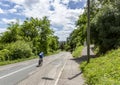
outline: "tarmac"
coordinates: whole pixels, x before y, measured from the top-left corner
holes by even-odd
[[[76,58],[75,60],[71,55],[68,59],[64,69],[59,80],[57,85],[83,85],[85,81],[84,80],[83,75],[79,67],[80,66],[78,62],[76,62]]]
[[[72,55],[69,57],[64,69],[59,80],[57,85],[88,85],[86,84],[85,83],[85,79],[84,79],[82,71],[80,69],[80,63],[87,60],[87,47],[83,47],[85,48],[83,49],[80,57],[78,58],[73,58]],[[90,47],[90,56],[92,56],[93,58],[94,54],[92,50],[94,46],[92,44]]]
[[[30,78],[26,79],[26,83],[27,82],[33,82],[33,84],[27,84],[23,82],[22,82],[17,85],[31,85],[35,84],[33,85],[86,85],[85,83],[85,79],[84,79],[82,71],[80,69],[80,63],[87,60],[87,47],[86,47],[82,50],[82,54],[81,57],[77,58],[73,58],[71,53],[67,52],[68,58],[67,56],[66,62],[63,67],[61,71],[61,68],[59,72],[57,79],[56,77],[57,80],[54,80],[57,82],[52,82],[45,84],[39,83],[40,81],[39,82],[40,78],[39,75],[42,73],[44,72],[39,72],[39,70],[38,68],[38,72],[31,76]],[[94,55],[94,54],[90,48],[90,55]],[[55,69],[58,70],[60,69]],[[35,80],[34,82],[32,81]],[[52,66],[51,68],[53,68]],[[53,72],[52,74],[54,74]],[[43,81],[42,79],[41,81]]]

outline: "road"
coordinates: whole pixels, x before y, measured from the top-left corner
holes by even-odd
[[[64,67],[66,63],[68,56],[69,58],[70,53],[65,52],[61,52],[61,53],[45,57],[44,60],[43,65],[40,67],[36,67],[37,63],[38,63],[38,59],[35,59],[31,60],[18,63],[4,66],[0,66],[0,85],[57,85],[57,83]]]

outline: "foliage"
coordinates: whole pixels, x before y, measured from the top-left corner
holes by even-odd
[[[46,54],[51,53],[55,51],[57,51],[58,47],[58,37],[53,34],[54,33],[52,29],[50,27],[50,22],[47,17],[44,17],[41,19],[30,17],[32,18],[28,18],[23,22],[24,23],[20,25],[19,22],[15,23],[10,23],[8,27],[6,32],[2,33],[0,36],[0,49],[1,61],[8,60],[13,60],[23,58],[27,58],[33,55],[33,54],[36,55],[41,51],[42,51]],[[7,50],[11,51],[10,52],[9,59],[7,57],[7,60],[5,55],[7,54],[7,53],[6,49]]]
[[[9,60],[10,56],[10,54],[11,54],[9,50],[5,49],[1,50],[0,51],[0,61],[4,61]]]
[[[6,44],[0,43],[0,50],[4,49],[5,45]]]
[[[28,58],[24,58],[15,60],[10,61],[10,60],[0,62],[0,66],[3,65],[5,65],[15,63],[28,60],[36,58],[36,56],[32,56]]]
[[[8,30],[6,32],[2,33],[2,37],[1,35],[0,42],[3,43],[9,43],[14,42],[21,39],[20,38],[20,37],[18,33],[19,29],[19,24],[17,23],[10,23],[8,29],[7,27]]]
[[[52,52],[57,51],[59,42],[58,41],[58,37],[56,36],[51,36],[48,38],[49,42],[48,45],[49,43],[49,51],[47,52]]]
[[[59,44],[59,48],[62,50],[64,50],[65,46],[65,41],[60,41]]]
[[[97,1],[90,0],[90,23],[91,21],[90,25],[91,31],[90,30],[91,37],[90,35],[91,39],[91,43],[95,45],[97,47],[98,47],[100,55],[101,54],[106,53],[108,51],[112,49],[115,49],[119,47],[120,45],[120,17],[119,19],[120,15],[120,0],[95,0]],[[83,45],[83,44],[86,40],[87,21],[87,6],[84,10],[83,14],[79,16],[79,18],[76,23],[76,29],[74,29],[70,35],[67,40],[67,42],[70,47],[70,49],[74,50],[77,46]]]
[[[99,51],[102,53],[104,53],[108,51],[109,50],[114,49],[120,46],[120,32],[119,34],[120,30],[120,13],[117,8],[116,10],[113,5],[109,4],[111,5],[105,5],[102,10],[100,10],[98,14],[94,17],[91,23],[91,37],[93,40],[95,45],[99,47]]]
[[[81,54],[84,46],[78,46],[80,47],[76,47],[72,54],[73,57],[78,58],[76,57],[81,57]]]
[[[83,62],[80,66],[86,79],[86,83],[89,85],[119,85],[120,83],[120,71],[119,73],[120,69],[120,61],[119,63],[120,59],[120,48],[116,50],[113,50],[109,52],[104,55],[101,55],[100,57],[93,59],[90,60],[92,61],[88,64],[85,63],[87,62]]]
[[[20,34],[23,38],[24,40],[28,42],[30,41],[34,42],[33,43],[34,50],[37,50],[37,52],[43,51],[45,54],[48,53],[49,46],[49,42],[48,38],[52,36],[53,36],[53,32],[50,28],[50,21],[46,18],[48,17],[43,17],[43,19],[39,19],[35,18],[37,19],[32,18],[25,20],[22,26],[21,25],[21,30]]]
[[[74,29],[70,35],[67,39],[67,42],[70,47],[71,50],[73,50],[78,46],[83,45],[85,40],[87,39],[85,39],[86,37],[86,19],[87,21],[85,13],[82,15],[80,15],[78,21],[76,23],[77,29]]]
[[[17,41],[14,43],[9,44],[7,47],[4,47],[9,50],[11,52],[10,55],[10,59],[8,60],[12,60],[24,58],[28,58],[32,56],[32,50],[29,45],[29,44],[24,41]]]

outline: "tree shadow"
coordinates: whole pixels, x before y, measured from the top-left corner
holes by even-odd
[[[78,58],[73,58],[69,60],[72,60],[78,63],[79,64],[81,64],[83,62],[88,60],[88,59],[87,55],[84,55]],[[95,55],[90,55],[90,58],[96,58]]]
[[[71,80],[82,74],[82,70],[81,72],[77,74],[72,77],[71,77],[67,79]]]
[[[42,78],[42,79],[47,80],[55,80],[53,78],[43,77]]]
[[[79,64],[81,64],[83,62],[88,60],[88,59],[87,55],[84,55],[78,58],[73,58],[69,59],[72,60],[78,63]],[[71,78],[70,79],[74,78],[83,73],[84,71],[85,66],[86,67],[88,63],[86,61],[86,65],[85,63],[84,67],[81,68],[81,72],[77,74]],[[90,58],[96,58],[95,55],[90,55]]]

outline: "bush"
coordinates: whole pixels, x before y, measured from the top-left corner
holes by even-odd
[[[11,60],[19,59],[23,58],[27,58],[31,57],[33,53],[32,54],[32,49],[31,49],[29,44],[24,41],[17,41],[17,42],[9,44],[6,48],[7,49],[11,52]]]
[[[0,50],[0,61],[2,61],[9,60],[10,56],[10,51],[6,49],[2,49],[4,50]]]
[[[72,54],[73,57],[80,57],[81,55],[81,51],[82,53],[83,46],[80,46],[76,48],[75,49]]]
[[[120,11],[116,10],[118,9],[116,8],[111,5],[106,5],[104,6],[103,6],[102,10],[98,12],[96,16],[92,19],[91,23],[90,27],[91,25],[91,39],[95,45],[96,46],[100,47],[99,48],[99,53],[107,53],[105,52],[112,50],[110,49],[115,49],[119,47],[120,45],[120,18],[117,17],[120,17]]]
[[[80,66],[83,71],[84,76],[86,77],[87,81],[86,81],[88,85],[120,85],[120,71],[119,73],[120,69],[120,49],[116,49],[118,50],[113,50],[109,52],[106,54],[94,59],[91,59],[90,63],[86,65],[86,62],[82,63],[81,66]]]

